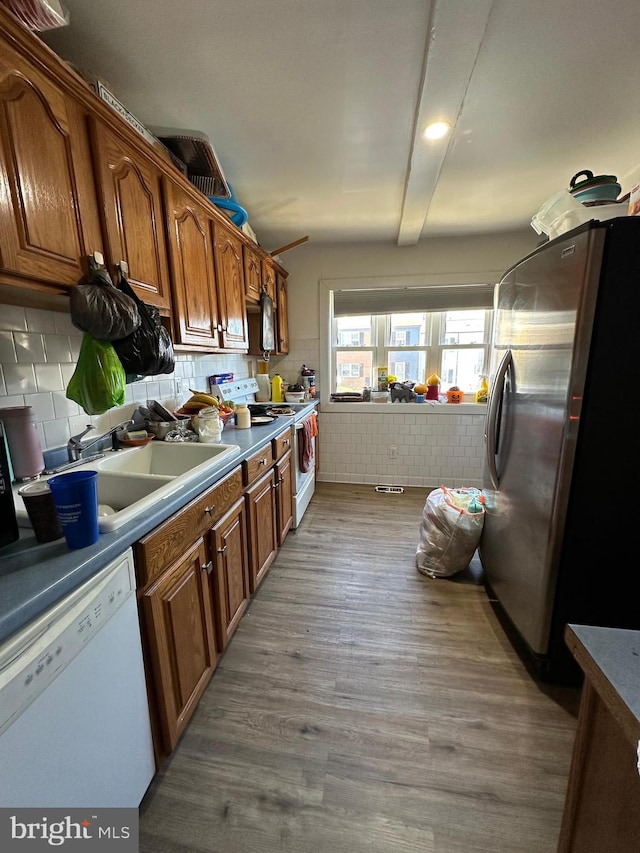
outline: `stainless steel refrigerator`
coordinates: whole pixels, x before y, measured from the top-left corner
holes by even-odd
[[[544,681],[569,684],[579,683],[581,675],[563,641],[567,622],[640,629],[640,597],[636,591],[640,577],[640,420],[636,400],[640,378],[640,217],[624,217],[604,222],[589,222],[535,250],[507,271],[495,289],[492,384],[485,423],[485,479],[486,515],[479,551],[487,588],[510,636]]]

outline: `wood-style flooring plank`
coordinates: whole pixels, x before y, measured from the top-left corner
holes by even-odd
[[[291,533],[251,602],[175,752],[152,783],[140,809],[140,851],[148,853],[555,853],[575,731],[579,691],[538,684],[507,638],[486,596],[477,557],[468,569],[449,579],[428,579],[416,571],[415,557],[426,490],[408,489],[402,495],[374,493],[373,487],[321,483],[298,530]]]

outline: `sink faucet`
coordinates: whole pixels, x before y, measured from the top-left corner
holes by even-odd
[[[67,444],[68,453],[70,461],[77,461],[81,460],[85,451],[91,447],[108,438],[111,437],[112,449],[119,450],[117,439],[117,434],[133,423],[133,421],[129,419],[115,426],[106,432],[86,442],[82,442],[82,438],[89,432],[96,428],[92,425],[88,424],[85,430],[77,435],[71,436]]]

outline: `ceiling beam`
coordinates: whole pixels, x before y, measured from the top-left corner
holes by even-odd
[[[434,0],[431,7],[421,73],[421,78],[414,116],[412,140],[405,178],[404,194],[397,242],[399,246],[415,245],[419,240],[426,221],[439,176],[449,148],[453,143],[456,125],[475,66],[495,0]],[[433,141],[424,139],[423,132],[428,123],[443,120],[451,124],[451,131],[445,138]]]

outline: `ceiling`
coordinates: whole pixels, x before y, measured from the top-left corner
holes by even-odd
[[[525,228],[541,204],[583,170],[618,175],[624,194],[640,175],[640,63],[637,58],[640,29],[640,3],[636,0],[391,0],[95,0],[61,0],[69,13],[69,26],[40,34],[47,45],[85,71],[100,76],[119,100],[144,124],[202,131],[209,136],[219,163],[261,244],[269,252],[307,235],[315,243],[342,241],[382,241],[407,247],[434,236],[479,234]],[[427,122],[444,118],[453,125],[446,139],[428,143],[421,136]]]

